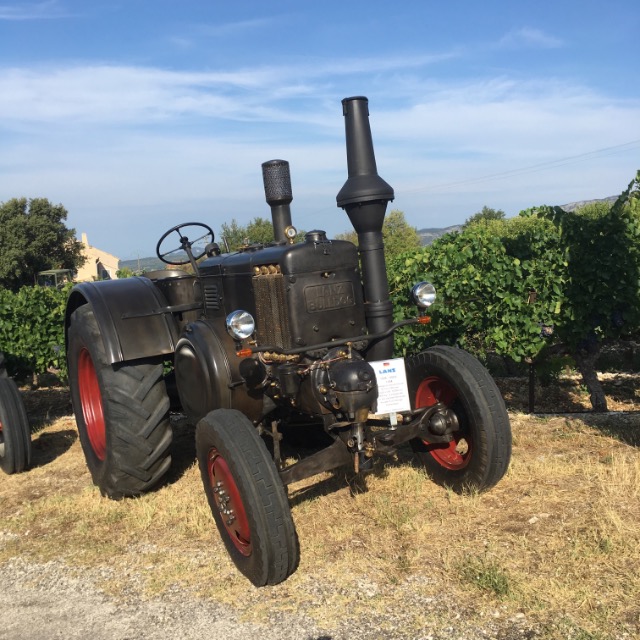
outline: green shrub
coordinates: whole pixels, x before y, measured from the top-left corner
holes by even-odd
[[[51,369],[56,370],[62,379],[66,379],[67,370],[65,357],[64,318],[66,302],[71,284],[63,289],[24,286],[15,293],[5,289],[0,289],[0,350],[5,354],[8,373],[20,379],[45,373]]]

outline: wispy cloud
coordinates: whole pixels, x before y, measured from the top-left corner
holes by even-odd
[[[304,71],[311,76],[318,76],[345,75],[365,73],[370,73],[372,70],[379,73],[397,70],[407,71],[425,67],[458,57],[462,54],[457,51],[439,53],[414,55],[389,55],[382,57],[372,57],[350,58],[338,60],[324,59],[312,65],[304,66]]]
[[[480,82],[433,85],[423,94],[416,94],[413,104],[377,115],[379,130],[386,140],[406,140],[415,153],[448,158],[466,154],[470,157],[490,161],[499,159],[506,164],[520,161],[525,165],[548,158],[561,157],[625,142],[640,137],[637,123],[640,119],[640,100],[615,99],[586,87],[552,79],[537,79],[524,82],[508,78],[496,78]]]
[[[83,66],[33,69],[22,68],[0,69],[0,128],[9,131],[23,125],[59,125],[147,126],[202,118],[209,122],[227,122],[334,124],[333,108],[342,95],[339,63],[328,61],[321,65],[277,66],[214,72],[175,71],[152,67],[116,66]],[[590,139],[594,148],[614,142],[624,142],[625,130],[632,138],[640,118],[639,100],[614,99],[587,87],[547,77],[523,81],[506,76],[468,82],[431,82],[416,73],[392,102],[376,96],[372,100],[378,135],[385,139],[421,141],[445,150],[447,145],[458,144],[467,151],[500,149],[500,145],[528,154],[560,139]],[[341,62],[341,72],[346,75],[377,61],[352,59]],[[405,69],[407,64],[428,65],[428,56],[408,63],[399,58],[384,61],[388,70]]]
[[[367,58],[336,61],[328,60],[312,60],[297,65],[265,66],[215,72],[177,71],[151,67],[104,65],[88,65],[30,68],[0,68],[0,128],[12,122],[50,122],[59,121],[115,123],[149,123],[168,119],[198,116],[241,121],[251,120],[264,121],[318,122],[318,108],[300,109],[299,100],[323,102],[328,94],[333,92],[340,79],[373,68],[381,72],[422,68],[446,58],[448,54],[428,56]]]
[[[251,109],[252,101],[239,101],[232,96],[234,92],[248,89],[257,92],[264,88],[272,72],[268,70],[240,70],[236,72],[207,73],[170,71],[154,68],[117,66],[81,66],[77,67],[33,70],[16,68],[0,70],[0,85],[4,87],[0,100],[0,118],[7,120],[52,122],[71,119],[81,122],[119,123],[153,121],[180,116],[215,115],[222,118],[243,119]]]
[[[509,32],[499,40],[498,46],[506,48],[537,48],[548,49],[559,48],[565,45],[562,39],[549,35],[538,29],[528,27],[524,27]]]
[[[189,38],[180,36],[171,36],[167,39],[169,43],[176,48],[182,50],[187,50],[193,48],[194,44],[193,40]]]
[[[21,21],[50,19],[66,17],[68,14],[59,4],[56,0],[50,0],[38,3],[0,4],[0,20],[11,21]]]
[[[257,32],[269,28],[276,18],[270,17],[222,23],[202,23],[186,25],[180,33],[175,33],[167,38],[168,42],[178,50],[184,51],[202,46],[210,47],[210,40],[213,39],[233,37],[235,40],[244,37],[255,37]]]
[[[213,37],[217,37],[235,35],[249,31],[266,28],[273,22],[273,18],[258,18],[249,20],[231,22],[218,24],[210,24],[200,25],[197,30],[202,35]]]

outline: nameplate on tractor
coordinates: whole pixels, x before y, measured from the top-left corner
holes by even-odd
[[[336,309],[354,306],[355,302],[353,286],[351,282],[347,281],[306,287],[304,293],[307,312],[311,313]]]

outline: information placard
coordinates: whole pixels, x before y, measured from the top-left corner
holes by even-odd
[[[377,404],[377,415],[407,411],[411,409],[407,385],[405,363],[402,357],[393,359],[369,362],[375,371],[379,394]]]

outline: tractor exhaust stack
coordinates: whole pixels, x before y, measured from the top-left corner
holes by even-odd
[[[368,102],[367,97],[352,97],[342,100],[345,123],[348,178],[337,196],[337,205],[346,211],[357,234],[364,287],[365,311],[369,332],[373,334],[387,330],[393,324],[393,309],[390,300],[384,253],[382,230],[387,203],[394,199],[394,190],[378,175],[369,121]],[[371,344],[366,353],[367,360],[389,359],[393,353],[393,333],[392,335]]]

